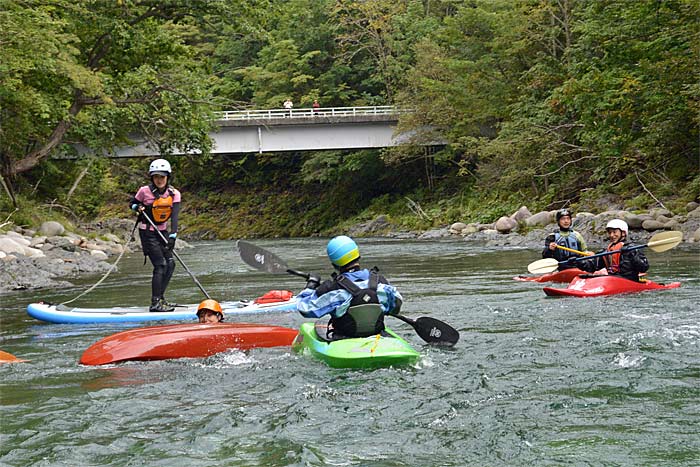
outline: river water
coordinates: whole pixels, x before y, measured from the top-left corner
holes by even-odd
[[[25,314],[27,302],[69,300],[99,278],[82,278],[72,289],[17,292],[0,297],[0,348],[32,362],[0,366],[0,464],[11,466],[327,466],[608,465],[700,465],[700,251],[683,246],[665,253],[647,252],[652,266],[650,277],[659,282],[682,281],[680,289],[602,298],[545,298],[540,284],[512,281],[540,256],[536,250],[486,247],[458,241],[361,240],[364,266],[377,265],[405,296],[404,314],[411,317],[432,316],[455,326],[462,340],[451,350],[427,347],[408,325],[390,318],[386,321],[423,354],[416,367],[367,371],[332,369],[307,356],[296,355],[283,348],[232,351],[208,358],[128,363],[103,367],[84,367],[77,363],[83,351],[98,339],[124,329],[124,325],[60,325],[41,323]],[[298,291],[303,285],[298,278],[251,271],[238,257],[234,242],[199,242],[180,255],[211,296],[221,300],[250,299],[276,287]],[[150,270],[135,253],[100,287],[79,301],[79,306],[140,305],[148,302]],[[323,239],[256,240],[297,269],[328,274]],[[182,303],[198,303],[203,295],[179,265],[167,298]],[[228,319],[296,327],[305,320],[295,313],[270,313]]]

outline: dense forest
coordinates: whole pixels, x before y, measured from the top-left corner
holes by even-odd
[[[674,209],[700,197],[700,106],[698,0],[190,0],[182,1],[88,0],[0,0],[0,222],[29,226],[56,217],[72,222],[128,216],[127,199],[146,179],[148,160],[119,160],[103,157],[134,134],[145,135],[166,157],[176,148],[201,151],[197,156],[173,156],[174,183],[183,193],[183,233],[194,237],[297,236],[332,233],[384,213],[396,228],[428,228],[460,220],[488,222],[525,204],[531,209],[604,209],[607,202],[631,210],[648,208],[659,201]],[[310,107],[315,98],[324,106],[396,105],[414,111],[401,116],[399,131],[430,128],[449,143],[441,147],[423,147],[420,139],[436,136],[417,132],[413,144],[382,150],[336,151],[210,156],[213,113],[220,110],[279,108],[287,97],[298,107]]]

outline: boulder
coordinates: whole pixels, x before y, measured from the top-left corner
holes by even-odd
[[[645,219],[641,216],[630,213],[628,213],[622,218],[628,225],[630,229],[638,230],[642,228],[642,225]],[[651,216],[646,216],[649,217]]]
[[[42,223],[39,229],[39,233],[48,237],[53,236],[59,236],[64,234],[65,228],[59,222],[53,221],[47,221]]]
[[[658,220],[659,216],[663,216],[667,218],[669,218],[673,217],[673,213],[669,210],[664,208],[652,208],[649,213]]]
[[[15,238],[12,238],[8,236],[2,236],[0,239],[0,250],[7,254],[18,253],[16,254],[24,255],[24,250],[25,246],[17,242]]]
[[[475,223],[470,223],[463,229],[462,230],[461,234],[464,235],[469,235],[475,233],[479,231],[479,224]]]
[[[505,234],[510,232],[517,227],[517,222],[511,218],[506,216],[503,216],[497,220],[494,227],[500,233]]]
[[[688,213],[687,217],[689,218],[687,219],[700,219],[700,207],[697,208],[689,212]]]
[[[528,218],[532,216],[532,215],[526,206],[522,206],[514,213],[509,217],[517,223],[519,223],[524,221]]]
[[[700,242],[700,228],[697,228],[692,237],[694,242]]]
[[[665,227],[664,223],[660,222],[656,220],[645,220],[642,224],[642,228],[647,231],[650,231],[663,230]]]
[[[547,211],[541,211],[529,217],[525,221],[526,226],[546,226],[554,221],[554,217],[552,216],[551,212]]]
[[[461,222],[457,222],[452,224],[449,228],[449,232],[452,234],[458,235],[462,233],[463,229],[467,227],[466,223]]]
[[[690,212],[696,210],[699,206],[700,208],[700,204],[694,201],[692,201],[686,204],[686,212]]]

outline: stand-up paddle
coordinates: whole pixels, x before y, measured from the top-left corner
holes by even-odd
[[[243,240],[238,240],[237,245],[241,259],[247,264],[252,267],[259,270],[274,274],[290,274],[302,277],[308,280],[310,274],[294,270],[289,268],[284,260],[270,252],[260,247]],[[424,341],[433,344],[448,346],[453,346],[459,341],[459,332],[455,329],[442,321],[429,317],[420,317],[415,320],[399,315],[388,314],[391,316],[401,320],[409,324]]]
[[[200,289],[207,299],[211,299],[211,297],[203,287],[194,275],[186,265],[177,253],[173,246],[172,252],[173,254],[193,280],[198,287]],[[163,242],[167,245],[168,241],[163,235],[151,219],[145,213],[141,213],[141,217],[146,219],[158,234]]]
[[[558,262],[556,259],[548,258],[533,262],[528,265],[528,272],[535,274],[541,274],[553,272],[562,264],[566,263],[571,264],[577,261],[590,259],[619,253],[622,254],[634,250],[648,247],[655,252],[663,252],[671,249],[677,246],[682,240],[682,232],[678,231],[669,231],[667,232],[662,232],[651,237],[647,244],[630,247],[624,247],[620,250],[612,251],[608,251],[580,258],[574,258],[567,261]]]

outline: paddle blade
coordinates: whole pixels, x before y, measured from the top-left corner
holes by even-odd
[[[677,246],[681,242],[683,237],[682,232],[678,231],[669,231],[667,232],[662,232],[651,237],[647,245],[650,249],[656,252],[663,252],[671,249]]]
[[[420,317],[414,321],[416,322],[414,328],[419,336],[425,341],[429,343],[447,346],[454,346],[458,341],[460,336],[457,330],[445,323],[436,319],[428,317]]]
[[[241,259],[248,265],[256,269],[274,274],[282,274],[287,273],[288,268],[286,264],[283,260],[272,253],[262,248],[245,241],[239,239],[237,245]]]
[[[546,258],[530,263],[528,266],[528,272],[535,274],[540,274],[549,273],[557,270],[559,265],[558,261],[552,258]]]

